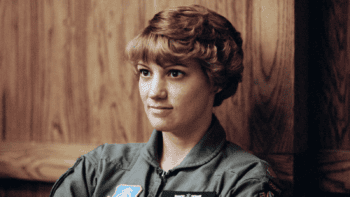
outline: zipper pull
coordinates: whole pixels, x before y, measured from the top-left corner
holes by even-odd
[[[165,178],[166,174],[165,170],[164,172],[163,170],[161,176],[163,178]]]

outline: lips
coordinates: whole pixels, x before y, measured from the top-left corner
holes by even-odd
[[[172,107],[166,106],[149,106],[149,108],[158,109],[172,109]]]
[[[168,116],[172,111],[173,108],[169,106],[152,105],[147,107],[150,109],[148,111],[154,116],[160,118],[164,118]]]

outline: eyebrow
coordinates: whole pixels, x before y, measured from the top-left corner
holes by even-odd
[[[146,64],[142,63],[137,63],[136,66],[139,66],[137,65],[148,67]]]
[[[188,66],[184,64],[178,64],[174,63],[176,64],[171,63],[167,63],[164,65],[160,67],[164,68],[171,67],[179,66],[183,67],[188,68]],[[138,62],[136,66],[140,65],[141,66],[150,67],[148,65],[142,62]]]
[[[179,66],[188,68],[188,66],[184,64],[171,64],[162,66],[164,68],[176,66]]]

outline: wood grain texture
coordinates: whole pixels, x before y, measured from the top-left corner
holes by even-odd
[[[138,20],[132,20],[139,2],[117,1],[37,1],[22,3],[15,1],[2,1],[1,11],[3,28],[1,29],[2,41],[1,53],[2,85],[0,90],[1,94],[1,116],[2,140],[7,141],[24,141],[74,143],[91,143],[106,142],[111,143],[142,142],[147,141],[152,131],[144,113],[138,94],[137,83],[123,60],[123,52],[127,41],[137,34],[137,30],[144,28],[144,24]],[[141,11],[140,18],[144,18]]]
[[[228,134],[228,139],[255,153],[261,152],[266,153],[293,153],[293,113],[294,91],[293,87],[294,81],[294,1],[233,1],[227,9],[234,9],[226,11],[217,10],[224,15],[227,13],[237,13],[229,18],[232,23],[242,33],[244,54],[244,68],[243,81],[234,97],[230,98],[221,105],[217,111],[218,117]]]
[[[310,190],[310,194],[319,191],[321,194],[323,191],[349,194],[349,165],[346,160],[350,157],[344,151],[350,151],[350,96],[350,70],[349,59],[350,49],[349,45],[350,39],[350,5],[349,1],[343,0],[338,1],[334,0],[322,0],[318,2],[310,2],[310,18],[309,51],[310,55],[309,66],[308,117],[309,120],[308,143],[307,163],[311,163],[309,172],[309,176],[305,182],[311,182],[306,187]]]
[[[131,70],[124,61],[123,57],[123,53],[127,40],[132,40],[132,35],[136,34],[135,30],[144,26],[142,21],[129,19],[140,17],[139,14],[142,15],[142,7],[138,7],[137,1],[127,3],[120,1],[92,1],[93,6],[91,18],[88,26],[90,30],[88,34],[89,38],[88,75],[90,79],[88,83],[90,88],[89,97],[91,102],[92,122],[91,128],[94,136],[94,143],[105,141],[111,143],[142,142],[147,141],[152,130],[145,120],[146,117],[143,111],[143,107],[138,94],[138,85],[134,78]],[[141,12],[134,12],[137,8]]]
[[[318,54],[319,58],[317,62],[319,78],[316,78],[314,86],[317,88],[314,92],[318,96],[314,98],[315,106],[317,114],[315,112],[316,129],[318,130],[321,149],[335,149],[350,150],[350,4],[348,0],[341,1],[325,0],[323,3],[322,22],[318,28],[319,32],[315,32],[318,39],[320,49]]]
[[[320,187],[323,191],[339,193],[345,193],[350,194],[350,150],[321,150],[317,155],[317,160],[318,164],[317,168],[319,173],[319,179]]]
[[[0,91],[1,89],[0,96],[0,137],[1,141],[4,140],[6,131],[6,106],[7,108],[6,102],[6,96],[5,92],[7,91],[5,87],[6,87],[5,84],[7,80],[7,78],[5,74],[3,74],[7,72],[7,67],[4,66],[4,52],[2,52],[2,48],[1,47],[0,54]],[[0,1],[0,23],[4,25],[5,7],[5,3],[4,1]],[[4,41],[3,39],[5,35],[5,31],[0,30],[0,41],[1,45],[4,45]]]
[[[215,111],[228,134],[228,139],[247,149],[280,152],[291,152],[291,144],[293,140],[292,121],[293,69],[293,1],[230,1],[187,1],[182,3],[173,1],[156,1],[148,2],[140,0],[126,1],[69,1],[65,1],[37,1],[22,3],[15,1],[2,1],[1,19],[2,30],[1,65],[4,75],[1,90],[1,102],[2,110],[1,117],[2,139],[8,141],[24,141],[72,143],[95,143],[106,142],[110,143],[143,142],[147,141],[152,130],[144,113],[139,97],[137,84],[124,60],[123,52],[125,45],[147,25],[147,21],[157,12],[171,6],[199,3],[212,9],[227,17],[242,34],[244,42],[245,60],[244,80],[235,97],[228,100]],[[271,136],[284,140],[275,142]],[[263,143],[267,139],[275,143]]]
[[[298,121],[300,129],[296,135],[297,141],[294,143],[296,152],[294,166],[294,173],[295,187],[298,191],[297,196],[337,196],[337,194],[342,194],[346,197],[349,193],[348,186],[350,182],[348,171],[347,154],[339,153],[349,149],[349,106],[350,102],[349,97],[349,44],[350,10],[349,1],[343,0],[338,1],[334,0],[321,0],[319,1],[310,1],[306,2],[308,7],[306,11],[307,16],[304,18],[305,24],[300,22],[296,24],[299,28],[296,33],[299,42],[306,41],[295,45],[300,46],[304,46],[301,51],[306,53],[301,54],[297,47],[296,61],[300,59],[303,64],[308,63],[305,74],[298,70],[298,77],[305,83],[295,83],[299,98],[305,98],[308,107],[305,109],[305,101],[297,101],[295,105],[299,112],[306,112],[302,117],[306,117],[306,121]],[[302,16],[303,7],[299,12],[297,6],[296,11]],[[301,33],[308,34],[301,40]],[[302,64],[296,64],[296,69],[301,68]],[[302,91],[305,95],[299,96]],[[307,30],[301,30],[303,26]],[[304,122],[304,126],[299,124]],[[309,128],[306,133],[305,128]],[[304,107],[302,110],[298,107]],[[307,56],[307,60],[303,59]]]
[[[98,145],[61,144],[53,143],[39,143],[41,144],[30,142],[25,143],[5,142],[0,144],[0,178],[13,178],[25,180],[48,182],[55,182],[61,175],[67,171],[70,166],[71,168],[79,157],[98,147]]]
[[[35,56],[34,52],[30,52],[30,39],[27,39],[32,32],[30,22],[31,14],[23,8],[30,7],[29,1],[23,2],[23,4],[18,4],[18,1],[1,1],[1,27],[1,75],[2,81],[1,92],[2,98],[1,103],[3,113],[2,118],[2,138],[10,137],[12,136],[18,140],[23,140],[29,138],[31,132],[24,132],[21,134],[12,131],[17,128],[20,130],[25,131],[30,131],[30,114],[32,106],[28,105],[26,101],[30,103],[32,99],[31,94],[31,87],[26,85],[31,82],[31,72],[30,61],[36,61],[31,59],[31,55]],[[18,117],[18,119],[13,118],[13,121],[7,121],[8,117]],[[24,35],[19,37],[20,34]],[[17,80],[19,78],[22,80]]]
[[[244,63],[243,83],[239,87],[235,96],[226,100],[215,112],[227,133],[227,139],[255,153],[271,154],[276,153],[293,153],[293,116],[294,52],[294,0],[263,0],[259,1],[247,0],[168,0],[54,0],[50,1],[40,0],[21,1],[17,0],[2,0],[0,4],[0,77],[0,138],[2,142],[44,143],[77,144],[124,143],[135,142],[148,142],[152,129],[144,112],[138,89],[138,84],[124,58],[123,53],[126,44],[146,27],[148,22],[157,12],[172,6],[199,4],[207,7],[226,17],[241,33],[243,39]],[[283,177],[290,182],[290,174],[286,173]],[[285,172],[286,168],[279,171]],[[37,175],[33,174],[34,180]]]

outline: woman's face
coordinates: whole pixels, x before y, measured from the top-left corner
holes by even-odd
[[[156,130],[163,131],[175,132],[179,130],[185,131],[183,130],[193,129],[202,124],[206,117],[211,116],[212,112],[215,93],[206,76],[203,72],[200,65],[195,61],[192,60],[184,65],[178,65],[172,64],[160,66],[152,62],[147,64],[141,61],[137,64],[137,69],[140,73],[139,86],[140,95],[144,105],[145,111],[151,124]]]

